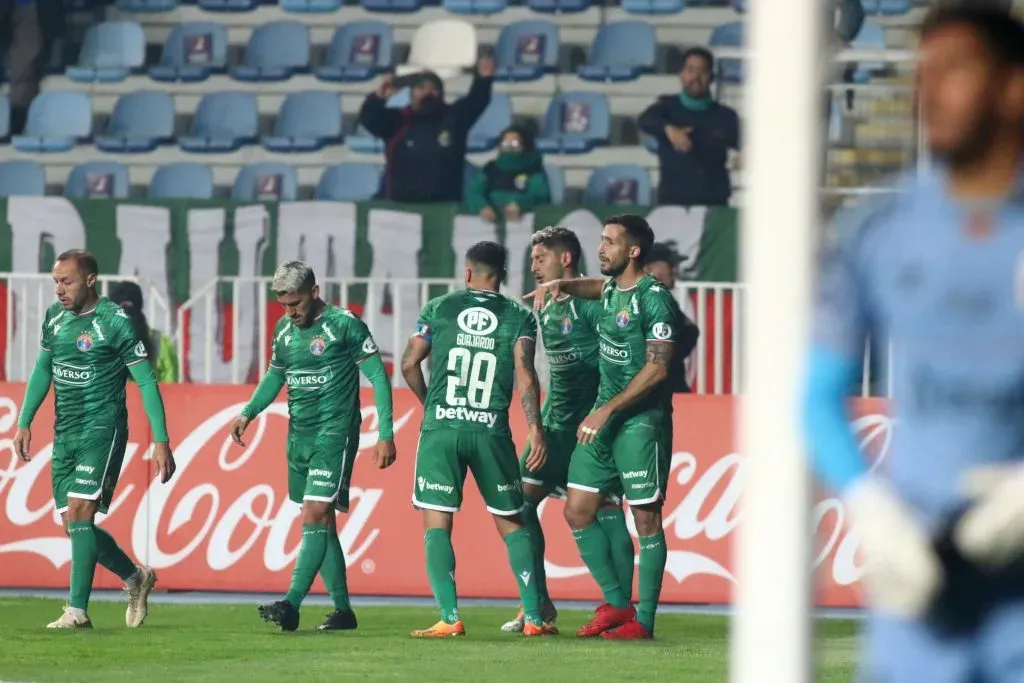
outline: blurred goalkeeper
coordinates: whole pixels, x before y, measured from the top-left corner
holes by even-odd
[[[864,681],[945,683],[1024,681],[1024,190],[1022,147],[1024,132],[1024,26],[996,9],[939,9],[924,22],[918,72],[920,105],[936,170],[906,182],[902,192],[865,209],[824,261],[805,407],[807,430],[816,468],[824,480],[842,492],[863,544],[864,583],[871,610],[867,626]],[[861,367],[860,355],[867,338],[894,344],[893,407],[899,422],[888,460],[870,472],[849,429],[844,403]]]

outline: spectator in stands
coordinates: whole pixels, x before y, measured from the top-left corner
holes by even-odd
[[[550,190],[541,155],[535,151],[535,139],[531,130],[517,126],[512,126],[502,133],[499,156],[486,164],[467,190],[467,203],[472,211],[476,212],[486,221],[495,222],[500,213],[506,220],[515,221],[538,205],[550,202]]]
[[[838,39],[845,44],[851,43],[861,30],[865,19],[865,12],[861,0],[835,0],[835,28]]]
[[[109,298],[122,307],[130,320],[137,336],[144,345],[158,381],[164,383],[172,383],[179,381],[177,353],[175,345],[170,337],[149,326],[143,311],[143,297],[141,288],[135,282],[121,282],[113,288]]]
[[[687,380],[688,368],[688,360],[695,348],[701,332],[692,320],[694,314],[690,300],[684,296],[684,304],[688,310],[688,314],[683,312],[675,295],[676,274],[679,266],[685,259],[676,252],[674,241],[655,243],[647,256],[646,271],[658,280],[674,295],[672,300],[676,305],[677,318],[681,321],[667,380],[673,393],[687,393],[691,391]]]
[[[21,134],[27,119],[27,112],[32,99],[38,94],[45,67],[54,45],[64,34],[65,13],[63,0],[0,0],[0,63],[6,56],[9,67],[9,99],[11,107],[10,126],[12,134]]]
[[[379,198],[407,202],[461,202],[463,195],[463,179],[468,133],[490,103],[495,65],[493,58],[487,57],[480,60],[468,94],[451,104],[445,103],[443,83],[437,75],[431,72],[421,73],[411,86],[410,106],[400,110],[386,108],[387,99],[395,92],[394,79],[390,75],[383,78],[378,90],[367,97],[362,106],[359,117],[360,122],[369,132],[386,142],[386,164]]]
[[[680,77],[683,88],[680,93],[662,96],[642,114],[639,120],[639,129],[657,139],[660,174],[657,196],[658,204],[687,206],[728,204],[732,189],[727,161],[729,149],[739,150],[739,118],[735,110],[714,100],[710,91],[714,70],[714,57],[705,48],[692,48],[685,53]]]

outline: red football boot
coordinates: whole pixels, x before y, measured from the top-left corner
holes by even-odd
[[[636,619],[636,609],[631,605],[626,608],[618,609],[606,603],[599,606],[591,620],[577,631],[577,637],[594,637]]]
[[[638,621],[634,619],[616,628],[607,631],[601,634],[602,639],[615,640],[637,640],[650,639],[654,636]]]

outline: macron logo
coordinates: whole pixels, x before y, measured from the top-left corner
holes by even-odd
[[[463,407],[445,407],[439,405],[435,407],[435,419],[440,420],[457,420],[485,424],[489,427],[494,428],[497,418],[497,413],[470,409]]]
[[[521,580],[523,581],[524,586],[528,586],[531,576],[531,572],[527,571],[523,571],[520,575]]]

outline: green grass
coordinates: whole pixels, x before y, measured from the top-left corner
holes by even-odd
[[[153,604],[145,627],[130,631],[124,627],[124,603],[95,602],[89,610],[95,629],[70,632],[46,631],[45,624],[60,615],[61,601],[36,599],[0,599],[0,680],[33,681],[75,681],[107,683],[237,681],[242,683],[320,681],[520,682],[524,680],[597,682],[610,677],[620,680],[718,682],[726,680],[728,648],[726,618],[670,614],[659,616],[655,641],[624,643],[576,639],[572,634],[590,615],[566,610],[559,617],[562,636],[527,640],[518,635],[501,633],[497,626],[511,616],[508,609],[468,608],[463,611],[468,637],[438,641],[410,640],[408,632],[436,622],[436,611],[426,608],[358,607],[360,628],[353,632],[320,634],[313,630],[328,608],[308,606],[299,632],[282,634],[259,620],[254,606]],[[855,622],[830,620],[819,623],[817,647],[819,682],[849,683],[853,671]]]

